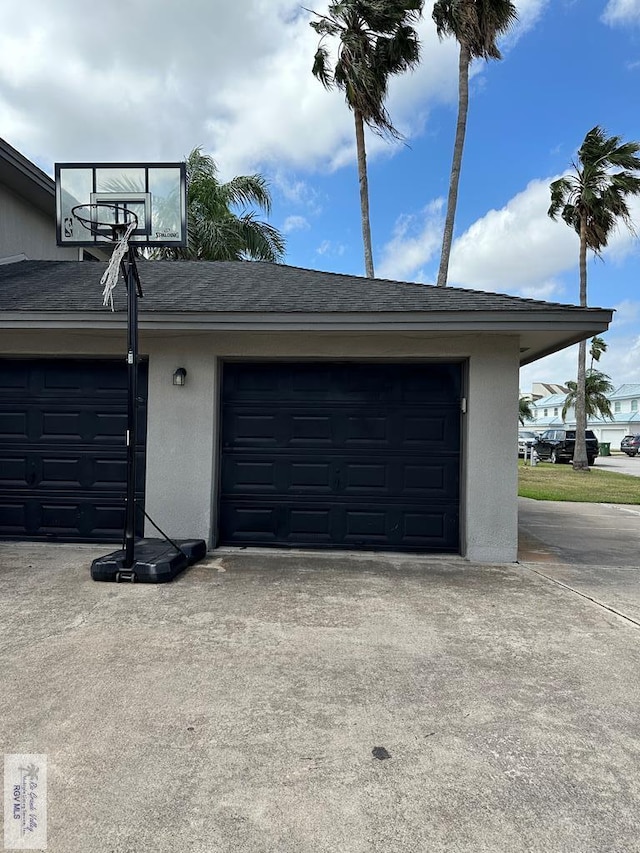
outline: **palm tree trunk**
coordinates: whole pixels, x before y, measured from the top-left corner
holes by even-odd
[[[586,419],[586,340],[582,340],[579,345],[577,378],[576,387],[576,438],[573,462],[573,468],[577,471],[589,471],[586,449],[585,432],[587,424]],[[583,217],[581,221],[580,234],[580,249],[579,264],[580,286],[580,307],[587,307],[587,254],[586,223]]]
[[[365,273],[367,277],[374,278],[374,270],[372,252],[369,207],[369,200],[366,153],[364,134],[364,124],[361,112],[354,109],[358,169],[361,211],[361,220],[365,266]]]
[[[440,263],[437,281],[437,286],[446,286],[452,242],[461,167],[466,130],[469,96],[469,87],[468,76],[470,61],[470,53],[468,47],[461,42],[459,60],[459,98],[458,115],[450,177],[450,181]]]

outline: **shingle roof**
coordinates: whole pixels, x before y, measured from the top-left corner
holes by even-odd
[[[138,264],[144,295],[140,305],[140,312],[271,312],[284,313],[307,312],[400,312],[413,311],[564,312],[574,306],[481,291],[357,277],[260,262],[142,261]],[[0,311],[103,311],[100,279],[105,267],[104,263],[64,261],[23,261],[0,266]],[[117,309],[125,309],[125,288],[120,282],[113,297]]]

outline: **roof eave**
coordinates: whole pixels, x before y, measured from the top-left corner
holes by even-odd
[[[612,310],[572,308],[565,310],[515,312],[509,311],[369,312],[302,312],[280,313],[247,312],[142,312],[139,316],[140,332],[159,331],[180,331],[317,332],[367,333],[376,332],[414,333],[493,334],[520,336],[521,344],[520,364],[524,365],[606,330],[613,317]],[[120,330],[126,328],[126,312],[100,311],[57,312],[6,311],[0,313],[0,328],[40,330]]]
[[[12,190],[32,203],[44,213],[49,214],[55,211],[55,183],[50,177],[5,141],[0,138],[0,180]]]

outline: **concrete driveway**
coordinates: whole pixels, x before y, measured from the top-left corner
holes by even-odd
[[[620,453],[616,453],[608,457],[599,456],[596,460],[595,465],[598,469],[602,469],[618,473],[626,474],[640,477],[640,456],[630,457],[625,454]]]
[[[168,586],[98,584],[89,580],[89,563],[103,551],[89,546],[0,545],[0,740],[4,753],[39,752],[49,756],[48,835],[50,853],[241,853],[355,853],[417,851],[602,853],[640,850],[640,636],[637,626],[523,566],[481,567],[456,559],[237,551],[216,553]],[[379,761],[372,751],[382,746],[391,757]]]
[[[521,563],[595,600],[640,623],[640,506],[562,502],[550,502],[519,498],[519,559]]]

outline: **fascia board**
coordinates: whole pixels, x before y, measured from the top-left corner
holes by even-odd
[[[173,329],[178,330],[205,330],[218,331],[231,328],[238,331],[284,331],[289,330],[312,331],[416,331],[489,332],[507,334],[550,331],[575,332],[579,341],[586,335],[605,331],[614,313],[606,309],[576,309],[566,311],[504,312],[367,312],[279,313],[221,312],[139,313],[139,326],[141,330]],[[0,312],[0,328],[11,329],[23,328],[70,329],[110,329],[123,327],[126,323],[126,315],[123,311],[113,312],[106,311],[78,312],[48,311],[44,312],[14,311]]]

